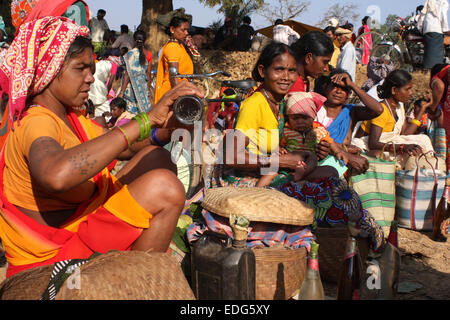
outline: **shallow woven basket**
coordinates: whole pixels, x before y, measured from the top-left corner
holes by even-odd
[[[249,188],[223,187],[208,189],[202,203],[202,207],[221,216],[228,217],[232,214],[237,215],[245,215],[250,221],[265,222],[302,226],[306,226],[313,223],[314,215],[314,208],[294,198],[288,196],[281,192],[271,189],[253,187]]]
[[[195,297],[178,263],[175,258],[164,253],[147,253],[139,251],[130,251],[124,252],[112,251],[95,258],[80,267],[80,289],[72,288],[65,284],[61,288],[54,299],[59,300],[194,300]],[[0,289],[1,299],[39,299],[48,284],[51,271],[54,266],[45,266],[22,272],[6,280],[8,283]]]
[[[306,260],[307,252],[305,248],[294,249],[270,247],[271,248],[257,248],[253,249],[255,256],[256,263],[255,296],[256,300],[286,300],[292,297],[299,288],[304,278],[306,271]]]
[[[343,263],[346,245],[349,233],[347,227],[327,228],[322,228],[318,227],[316,233],[317,242],[320,244],[319,251],[319,267],[321,278],[326,281],[337,283],[339,274]],[[369,250],[369,246],[368,239],[358,237],[357,239],[358,249],[364,267]],[[366,268],[363,267],[363,273]]]

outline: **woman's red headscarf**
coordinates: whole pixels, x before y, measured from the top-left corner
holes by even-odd
[[[27,99],[43,91],[58,74],[64,62],[66,54],[71,44],[77,36],[89,37],[89,29],[84,26],[79,26],[69,19],[62,17],[46,17],[41,19],[32,21],[21,25],[17,34],[6,55],[4,62],[0,67],[0,87],[9,94],[10,112],[11,124],[15,115],[19,120],[26,106]]]

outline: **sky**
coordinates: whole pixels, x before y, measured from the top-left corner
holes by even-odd
[[[381,22],[384,23],[386,18],[389,14],[396,14],[404,18],[414,12],[417,6],[425,3],[425,1],[411,0],[350,0],[346,1],[328,0],[310,0],[311,4],[307,11],[298,16],[295,20],[312,25],[316,25],[322,18],[327,9],[337,3],[341,4],[346,3],[355,3],[359,5],[359,9],[360,17],[358,21],[349,21],[355,25],[355,28],[359,28],[361,19],[366,15],[371,16],[375,12],[379,13]],[[107,11],[106,19],[111,29],[116,30],[120,30],[120,24],[127,24],[132,31],[139,25],[141,17],[142,7],[142,0],[85,0],[88,5],[91,12],[95,16],[98,9],[102,8]],[[173,5],[174,9],[184,7],[187,13],[192,14],[194,26],[204,27],[224,17],[216,11],[218,7],[212,8],[206,7],[197,0],[173,0]],[[265,27],[271,25],[266,19],[256,14],[250,16],[252,20],[252,26],[256,29]],[[265,0],[269,3],[276,3],[278,0]]]

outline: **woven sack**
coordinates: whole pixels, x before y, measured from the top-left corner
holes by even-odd
[[[295,295],[295,291],[299,289],[306,273],[306,259],[307,253],[305,248],[292,249],[281,247],[272,247],[268,248],[256,248],[252,249],[255,255],[256,268],[255,281],[255,300],[286,300]]]
[[[446,175],[444,171],[438,169],[438,165],[435,160],[433,166],[425,153],[415,158],[416,163],[419,163],[422,158],[428,164],[426,169],[421,169],[420,165],[416,165],[414,170],[398,170],[396,177],[396,220],[398,220],[400,227],[416,230],[429,231],[433,230],[434,220],[436,217],[437,205],[444,192],[446,181]]]
[[[4,280],[0,285],[0,300],[38,300],[48,286],[50,277],[54,265],[47,265],[22,271]]]
[[[164,253],[147,253],[140,251],[112,251],[94,258],[80,267],[79,289],[75,286],[68,284],[70,277],[56,295],[55,300],[195,300],[194,295],[178,263],[175,258]],[[0,291],[2,299],[39,299],[48,285],[53,265],[28,270],[20,273],[6,280]]]
[[[312,225],[314,217],[314,208],[294,198],[288,196],[281,192],[271,189],[253,187],[249,188],[223,187],[208,189],[205,197],[202,203],[203,208],[222,216],[228,217],[232,214],[236,215],[240,215],[244,214],[250,221],[265,222],[302,226]]]
[[[320,244],[319,255],[319,267],[321,278],[325,281],[337,283],[340,271],[342,267],[344,259],[347,240],[349,235],[347,227],[326,228],[318,227],[315,234],[318,242]],[[358,248],[362,263],[365,266],[365,261],[369,252],[369,243],[367,238],[357,237]],[[364,266],[361,272],[365,272],[365,268]]]
[[[363,209],[367,210],[372,215],[376,221],[383,229],[385,237],[387,237],[389,233],[391,223],[395,215],[395,182],[396,162],[363,155],[362,156],[368,159],[369,165],[368,170],[363,174],[355,176],[351,176],[350,181],[351,185],[360,197]]]

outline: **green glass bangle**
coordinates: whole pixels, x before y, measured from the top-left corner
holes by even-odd
[[[138,139],[138,141],[142,141],[150,137],[151,133],[151,124],[147,114],[145,113],[141,113],[132,118],[138,122],[140,129],[140,135]]]
[[[144,112],[140,114],[144,124],[145,128],[145,135],[144,139],[149,138],[151,134],[151,124],[149,119],[147,113]]]
[[[136,116],[132,118],[132,120],[136,120],[138,122],[140,130],[140,134],[138,140],[138,141],[142,141],[144,139],[142,138],[145,134],[145,127],[141,118],[142,117]]]

